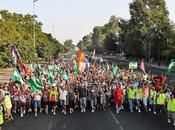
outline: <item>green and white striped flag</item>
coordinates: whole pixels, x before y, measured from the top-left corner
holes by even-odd
[[[17,81],[22,85],[24,84],[24,82],[18,70],[16,68],[12,76],[12,80]]]
[[[168,74],[170,74],[174,69],[175,71],[175,60],[171,60],[171,62],[168,68],[167,73]]]

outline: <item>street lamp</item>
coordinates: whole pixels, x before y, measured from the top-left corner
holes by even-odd
[[[36,42],[35,29],[36,22],[35,21],[35,2],[39,1],[37,0],[33,0],[33,17],[34,15],[33,24],[33,42],[34,50],[36,50]]]

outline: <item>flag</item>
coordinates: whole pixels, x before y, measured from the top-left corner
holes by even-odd
[[[31,78],[30,77],[29,82],[31,86],[31,89],[36,91],[40,91],[44,88],[43,87],[41,84],[40,85],[38,80],[35,76]]]
[[[120,70],[118,66],[115,66],[115,68],[113,70],[114,75],[117,76],[119,74]]]
[[[76,61],[74,61],[73,66],[73,67],[74,72],[78,72],[76,71],[78,70]]]
[[[31,65],[30,63],[30,67],[28,68],[30,68],[30,72],[34,72],[35,70],[35,65],[34,61]]]
[[[79,62],[79,68],[78,66],[79,70],[79,71],[84,72],[84,71],[86,68],[86,63],[84,62]]]
[[[175,60],[171,60],[171,62],[168,68],[167,72],[168,76],[174,69],[175,71]]]
[[[12,48],[12,60],[14,65],[18,64],[17,63],[17,59],[18,60],[20,56],[18,51],[15,45],[13,45]]]
[[[43,72],[43,68],[41,64],[38,64],[39,74],[41,75]]]
[[[62,77],[66,82],[69,78],[67,74],[66,73],[62,76]]]
[[[166,79],[166,74],[164,74],[160,77],[162,77],[162,85],[165,83]]]
[[[104,63],[101,63],[100,68],[102,72],[104,69]]]
[[[94,58],[96,53],[95,48],[92,53],[92,56],[94,56]]]
[[[110,68],[108,62],[107,63],[107,70],[109,71]]]
[[[12,76],[12,80],[17,81],[22,85],[24,84],[24,82],[18,70],[16,68]]]
[[[140,68],[144,74],[146,74],[145,69],[144,60],[142,60],[141,63]]]

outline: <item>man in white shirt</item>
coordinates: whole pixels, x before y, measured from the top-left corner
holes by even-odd
[[[34,91],[32,94],[32,95],[34,99],[34,106],[35,116],[37,116],[37,111],[39,108],[41,114],[41,104],[42,92],[40,91]]]

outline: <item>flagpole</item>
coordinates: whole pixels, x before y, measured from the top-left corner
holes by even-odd
[[[35,54],[36,48],[36,39],[35,26],[36,25],[35,18],[35,2],[38,0],[33,0],[33,17],[34,15],[33,24],[33,42],[34,52]]]

